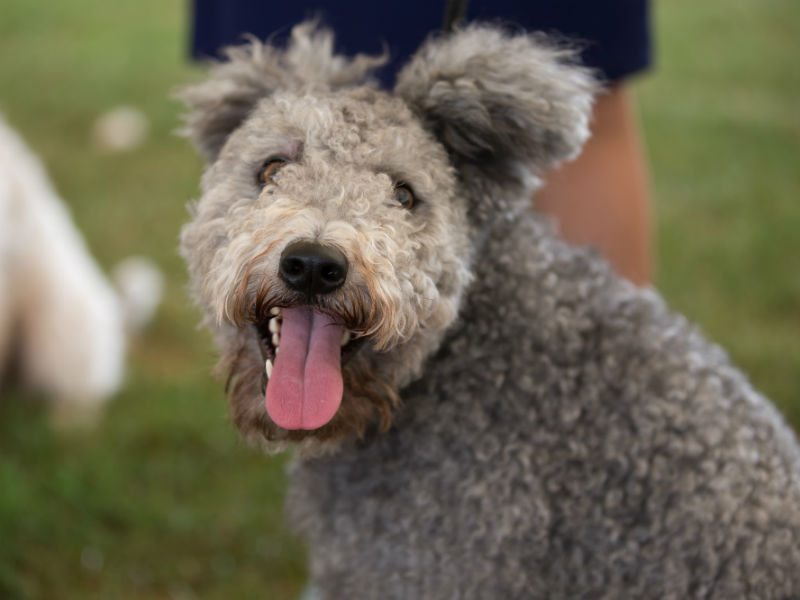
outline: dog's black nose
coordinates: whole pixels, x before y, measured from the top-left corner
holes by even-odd
[[[348,264],[345,256],[336,248],[306,241],[292,243],[286,247],[280,258],[279,275],[291,288],[309,295],[326,294],[331,293],[343,285],[348,271]]]

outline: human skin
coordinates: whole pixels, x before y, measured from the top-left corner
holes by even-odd
[[[547,175],[544,187],[537,191],[533,201],[536,211],[556,217],[562,237],[575,244],[594,247],[610,261],[618,273],[639,285],[649,284],[653,275],[652,237],[650,191],[647,161],[640,135],[638,120],[628,84],[618,83],[597,98],[591,123],[592,135],[578,158],[572,162],[564,164]]]

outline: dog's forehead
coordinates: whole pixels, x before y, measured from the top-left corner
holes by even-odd
[[[282,132],[282,136],[297,141],[308,147],[331,150],[341,158],[370,155],[377,159],[383,153],[392,154],[396,149],[401,148],[416,156],[435,154],[443,160],[446,156],[443,150],[424,129],[419,121],[402,100],[387,93],[369,88],[357,88],[345,91],[321,92],[300,94],[292,92],[279,93],[263,101],[257,108],[248,127],[265,132]]]
[[[354,184],[364,176],[383,188],[391,180],[405,182],[421,194],[441,201],[452,196],[456,185],[455,173],[445,149],[426,129],[402,99],[381,91],[368,88],[354,88],[345,91],[278,92],[260,102],[241,126],[231,134],[218,159],[204,175],[203,188],[209,189],[218,185],[238,185],[242,193],[249,189],[257,171],[270,159],[280,158],[312,167],[316,173],[342,176],[342,185]],[[385,176],[380,180],[370,178],[377,174]]]
[[[279,110],[283,117],[292,120],[310,120],[331,125],[349,124],[367,128],[394,125],[408,125],[415,120],[411,112],[401,99],[379,90],[364,87],[332,91],[295,92],[289,91],[276,93],[261,106],[267,107],[271,105]]]

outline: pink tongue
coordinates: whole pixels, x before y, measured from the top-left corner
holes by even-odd
[[[331,317],[307,307],[283,308],[280,347],[267,388],[265,398],[267,412],[272,420],[279,426],[286,429],[317,429],[328,423],[333,417],[340,405],[343,391],[343,384],[340,365],[342,329]]]

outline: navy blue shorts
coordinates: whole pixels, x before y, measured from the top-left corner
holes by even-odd
[[[393,84],[395,74],[429,33],[442,27],[446,2],[433,0],[407,0],[403,2],[367,2],[360,0],[317,1],[312,3],[262,0],[193,0],[192,55],[196,58],[218,57],[220,47],[243,42],[243,34],[249,33],[263,39],[272,36],[277,41],[284,39],[294,24],[311,17],[318,17],[335,31],[337,51],[347,54],[363,53],[380,54],[388,46],[392,60],[379,74],[387,88]],[[616,0],[612,3],[595,0],[471,0],[467,10],[467,19],[497,22],[531,31],[543,31],[576,40],[585,64],[597,69],[607,81],[617,81],[647,68],[651,61],[651,49],[648,0]]]

